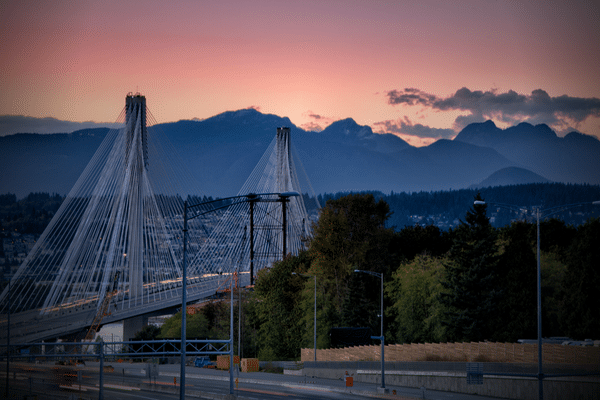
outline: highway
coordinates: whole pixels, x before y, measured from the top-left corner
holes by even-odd
[[[235,382],[233,391],[235,398],[252,400],[291,399],[345,399],[349,400],[373,398],[451,400],[488,400],[488,397],[399,387],[388,387],[390,393],[386,395],[379,394],[375,384],[357,383],[348,388],[343,380],[327,379],[262,372],[244,373],[236,371],[234,375]],[[21,398],[38,395],[37,399],[69,399],[71,395],[84,399],[94,400],[99,398],[99,363],[89,361],[87,365],[69,366],[56,366],[52,361],[44,363],[12,363],[10,371],[10,398]],[[179,399],[179,364],[158,365],[157,375],[149,378],[147,373],[148,363],[105,363],[103,392],[105,400],[130,399]],[[228,398],[230,390],[229,372],[204,368],[186,367],[186,398],[219,400]],[[0,397],[5,396],[5,365],[0,365]]]

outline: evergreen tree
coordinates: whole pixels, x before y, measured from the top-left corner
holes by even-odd
[[[300,305],[301,293],[304,282],[291,272],[303,272],[307,270],[310,260],[306,252],[302,252],[297,256],[290,256],[283,260],[274,264],[272,268],[261,270],[258,275],[255,287],[255,294],[257,301],[257,313],[260,320],[259,337],[259,358],[271,361],[295,359],[299,357],[302,340],[303,327],[301,321],[301,309]]]
[[[597,290],[600,286],[600,219],[596,218],[587,222],[578,229],[577,237],[568,251],[567,266],[567,273],[564,280],[564,298],[560,314],[561,325],[565,333],[571,337],[581,340],[588,338],[596,339],[600,329],[600,321],[598,314],[600,307],[600,297]]]
[[[492,322],[498,307],[498,302],[500,293],[498,275],[496,270],[498,262],[496,239],[496,231],[491,225],[486,214],[487,206],[483,204],[476,204],[467,212],[466,216],[454,233],[454,241],[449,254],[449,261],[446,266],[446,278],[441,282],[445,291],[441,296],[441,303],[447,307],[445,323],[448,329],[449,339],[457,341],[482,341],[491,337],[493,333],[493,326]],[[483,200],[478,193],[474,200]]]
[[[433,225],[423,226],[419,225],[407,226],[398,232],[398,239],[397,241],[399,245],[398,250],[399,256],[406,261],[410,261],[420,254],[427,254],[433,257],[440,257],[449,251],[451,243],[449,234],[441,231],[437,226]]]
[[[535,338],[537,334],[537,266],[535,249],[536,245],[536,224],[521,222],[516,222],[501,230],[499,242],[502,249],[498,265],[499,281],[502,291],[498,312],[495,319],[495,328],[491,338],[495,341],[502,342],[515,342],[519,339]]]
[[[353,194],[334,200],[328,200],[315,227],[315,233],[309,251],[313,259],[310,272],[317,275],[318,288],[322,288],[323,297],[321,301],[322,313],[329,327],[370,327],[375,333],[380,331],[380,320],[378,316],[380,307],[380,284],[375,277],[352,273],[355,269],[372,271],[384,274],[384,278],[390,279],[392,266],[400,265],[397,255],[397,236],[392,229],[385,227],[386,220],[390,217],[389,205],[383,200],[376,201],[372,194]]]

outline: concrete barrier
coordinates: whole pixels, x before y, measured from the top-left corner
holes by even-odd
[[[388,368],[386,362],[386,386],[395,386],[421,388],[459,393],[472,394],[511,399],[538,399],[538,380],[534,377],[523,377],[492,375],[484,374],[482,385],[467,384],[467,377],[466,368],[462,371],[456,370],[452,371],[396,370]],[[600,376],[572,377],[553,377],[544,379],[544,399],[549,400],[573,400],[597,398],[600,388]],[[311,376],[332,379],[344,379],[346,372],[353,377],[354,382],[381,384],[381,370],[377,368],[363,369],[357,368],[357,363],[347,363],[347,366],[337,365],[333,368],[328,368],[333,363],[323,363],[322,367],[315,367],[314,363],[305,363],[303,371],[304,376]]]

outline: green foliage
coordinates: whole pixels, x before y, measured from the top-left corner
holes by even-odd
[[[24,234],[41,234],[62,203],[64,197],[57,194],[51,195],[47,193],[32,193],[18,202],[14,194],[8,194],[0,195],[0,230],[18,232]]]
[[[541,268],[542,294],[542,333],[544,337],[557,336],[567,336],[567,330],[561,327],[559,316],[562,307],[564,306],[563,299],[565,295],[564,289],[564,285],[567,274],[567,265],[562,261],[563,257],[556,253],[546,252],[542,251],[540,264]],[[532,337],[537,337],[537,322],[536,325],[536,334]],[[537,277],[536,279],[536,295],[537,297]],[[525,291],[524,282],[521,286]]]
[[[319,348],[328,348],[330,344],[329,332],[332,327],[370,327],[375,335],[380,331],[380,282],[377,277],[352,272],[357,269],[383,273],[385,280],[384,317],[386,343],[473,340],[513,341],[537,336],[536,222],[515,222],[500,229],[491,227],[484,204],[475,206],[466,213],[465,220],[456,229],[445,232],[433,225],[406,226],[397,232],[385,226],[396,217],[407,219],[410,214],[435,215],[447,211],[461,216],[472,201],[473,191],[464,191],[383,195],[379,193],[355,194],[328,200],[315,227],[315,235],[308,250],[260,272],[254,292],[244,292],[242,312],[243,356],[271,360],[298,359],[301,347],[313,348],[314,279],[290,274],[296,272],[317,276],[317,328]],[[596,292],[600,284],[600,222],[596,218],[576,228],[557,219],[549,219],[540,223],[541,245],[543,336],[570,336],[577,339],[595,338],[600,330],[600,320],[596,317],[600,304]],[[0,223],[2,227],[40,233],[64,199],[59,195],[33,194],[17,202],[15,195],[0,195]],[[577,202],[573,192],[598,192],[598,187],[563,185],[521,185],[517,187],[485,189],[485,193],[495,201],[516,204],[544,204],[547,209],[555,205],[548,199],[557,194],[561,204]],[[230,311],[228,298],[207,302],[196,315],[187,315],[187,338],[229,338]],[[179,338],[181,334],[181,313],[165,322],[160,331],[160,338]],[[508,224],[516,215],[503,215],[493,210],[497,225]],[[146,332],[139,332],[142,341],[157,336],[148,327]],[[582,218],[578,213],[558,214],[561,218]],[[234,320],[237,328],[238,305],[234,309]],[[397,210],[391,219],[390,208]]]
[[[192,315],[188,314],[186,317],[186,338],[195,339],[222,339],[229,338],[229,322],[230,318],[228,313],[229,307],[221,302],[209,302],[205,307],[201,308],[201,312]],[[159,338],[164,339],[181,338],[181,312],[179,312],[165,321],[160,330]],[[210,315],[209,319],[206,314]]]
[[[540,243],[541,251],[555,253],[563,260],[564,260],[567,255],[567,251],[577,234],[577,229],[571,225],[566,225],[564,221],[554,218],[551,219],[540,221]]]
[[[321,327],[320,331],[328,331],[331,327],[344,326],[370,326],[374,332],[379,332],[379,319],[376,314],[380,307],[380,286],[375,277],[353,274],[355,269],[372,271],[382,273],[389,278],[389,271],[398,264],[396,236],[392,229],[385,228],[385,223],[390,214],[388,205],[382,200],[376,201],[372,194],[352,194],[335,200],[328,200],[315,227],[315,235],[311,242],[309,251],[313,259],[310,272],[317,275],[317,284],[322,294],[319,302],[322,316],[327,327]]]
[[[162,330],[158,327],[153,325],[147,325],[138,332],[135,335],[133,339],[135,341],[147,341],[156,340]]]
[[[413,260],[418,254],[428,254],[434,257],[441,257],[449,251],[451,244],[451,234],[441,231],[437,226],[431,225],[424,226],[418,225],[413,226],[407,226],[398,232],[398,236],[396,240],[398,247],[397,251],[402,259],[409,261]]]
[[[305,271],[310,262],[307,252],[303,252],[298,257],[289,257],[274,264],[273,268],[261,270],[258,275],[255,287],[255,296],[257,300],[257,315],[260,321],[259,336],[259,357],[271,361],[295,359],[299,358],[303,331],[301,323],[300,293],[304,282],[291,273]]]
[[[579,227],[576,239],[568,249],[567,266],[567,272],[564,282],[564,297],[560,315],[561,325],[566,333],[571,337],[582,340],[588,338],[596,339],[600,329],[600,319],[598,315],[600,308],[600,297],[597,292],[600,285],[600,219],[596,218]]]
[[[421,255],[414,258],[411,262],[404,263],[393,273],[393,280],[386,284],[386,293],[392,304],[388,313],[395,316],[393,336],[389,339],[395,339],[397,343],[409,343],[438,342],[445,341],[445,327],[442,322],[443,316],[443,309],[441,304],[438,300],[442,287],[440,282],[443,278],[445,271],[443,260],[425,255]]]
[[[481,341],[492,338],[493,332],[493,326],[491,316],[496,314],[498,302],[501,293],[497,271],[498,260],[495,229],[491,226],[486,215],[487,205],[475,205],[466,215],[466,222],[462,222],[455,232],[454,241],[449,254],[449,260],[446,266],[446,278],[441,282],[446,291],[442,293],[440,300],[447,309],[445,322],[448,327],[449,339],[457,341]],[[482,200],[479,194],[474,200]]]
[[[254,293],[255,292],[243,290],[242,293],[242,335],[242,343],[241,356],[247,358],[257,358],[259,350],[259,337],[260,321],[258,308],[259,302]]]
[[[533,338],[537,337],[537,288],[536,233],[534,224],[522,222],[516,222],[499,231],[500,258],[498,264],[499,285],[502,289],[502,295],[500,299],[496,317],[493,322],[494,328],[491,339],[500,342],[515,342],[519,339]]]

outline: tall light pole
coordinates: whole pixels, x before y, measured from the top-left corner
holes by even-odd
[[[10,325],[11,303],[11,279],[8,279],[8,302],[7,325],[7,341],[6,364],[6,398],[9,399],[9,379],[10,357]]]
[[[541,282],[541,264],[540,259],[541,255],[540,246],[540,220],[542,212],[545,212],[544,218],[557,213],[566,209],[587,205],[600,205],[600,201],[570,204],[548,208],[543,210],[538,206],[531,209],[535,211],[536,218],[537,252],[537,303],[538,347],[538,394],[539,400],[543,400],[543,381],[542,344],[542,329]],[[481,200],[476,200],[473,205],[483,205],[487,204],[499,207],[518,212],[528,211],[526,208],[499,203],[486,202]]]
[[[185,400],[185,374],[186,352],[186,327],[187,305],[187,279],[186,275],[187,237],[187,231],[188,233],[187,224],[188,220],[187,215],[188,205],[187,200],[184,203],[184,208],[183,243],[183,252],[182,275],[182,308],[181,343],[180,378],[180,400]]]
[[[317,320],[317,306],[316,308],[317,300],[317,292],[316,275],[312,275],[293,272],[291,273],[294,275],[298,275],[306,277],[314,277],[314,320],[313,324],[314,330],[314,362],[318,361],[317,360],[317,324],[316,326]]]
[[[381,304],[380,308],[381,328],[380,337],[374,336],[373,335],[372,339],[381,339],[381,388],[384,393],[387,392],[385,385],[385,372],[384,349],[384,342],[383,319],[383,305],[384,291],[383,282],[384,280],[383,273],[379,273],[371,271],[363,270],[354,270],[354,272],[360,272],[368,274],[379,277],[381,281]]]

